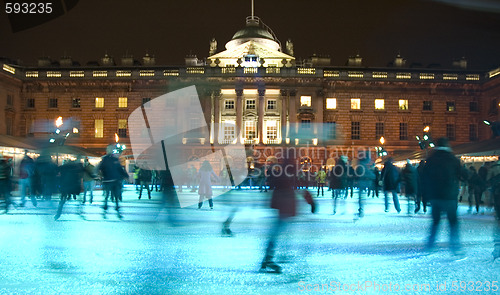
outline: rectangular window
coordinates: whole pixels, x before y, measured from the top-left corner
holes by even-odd
[[[13,134],[13,132],[14,118],[10,116],[8,117],[6,117],[6,134],[12,136]]]
[[[81,106],[81,99],[79,98],[72,98],[72,108],[80,108]]]
[[[104,106],[104,98],[100,97],[96,97],[95,100],[95,108],[103,108]]]
[[[225,120],[223,126],[223,130],[224,140],[233,140],[235,136],[235,121]]]
[[[301,122],[301,129],[309,130],[311,127],[311,120],[309,119],[302,119]]]
[[[247,99],[246,102],[246,109],[248,110],[252,110],[256,109],[256,103],[255,99]]]
[[[469,127],[469,140],[472,141],[477,141],[478,139],[478,128],[477,124],[470,124]]]
[[[26,101],[26,108],[35,108],[35,99],[33,98],[28,98]]]
[[[127,120],[125,119],[119,119],[118,122],[118,133],[117,133],[120,138],[127,138]]]
[[[302,106],[311,107],[311,96],[301,96],[300,99],[300,105]]]
[[[400,123],[399,126],[399,139],[402,140],[408,140],[408,123]]]
[[[95,138],[103,138],[103,131],[104,126],[103,123],[103,119],[96,119],[95,122]]]
[[[336,98],[327,98],[326,101],[326,109],[336,109],[337,107],[337,102]]]
[[[423,101],[423,110],[426,111],[432,111],[433,107],[432,109],[432,101]]]
[[[246,121],[245,124],[245,138],[248,139],[254,139],[256,136],[256,122],[254,121]]]
[[[453,101],[450,101],[446,102],[446,108],[447,112],[454,112],[456,111],[455,102]]]
[[[360,138],[360,122],[351,122],[351,139],[355,140],[359,140]]]
[[[399,110],[407,110],[409,109],[408,104],[408,100],[400,99],[399,102]]]
[[[361,107],[360,103],[360,99],[358,98],[352,98],[351,101],[351,109],[355,110],[359,110]]]
[[[277,109],[277,101],[275,100],[267,100],[267,110],[273,110]]]
[[[378,110],[384,110],[385,108],[385,100],[383,99],[375,99],[375,109]]]
[[[119,97],[118,100],[118,107],[121,108],[127,108],[128,106],[128,98],[126,97]]]
[[[51,108],[57,108],[58,106],[58,99],[56,98],[49,98],[49,103],[48,107]]]
[[[335,140],[336,138],[336,122],[325,122],[323,126],[324,126],[323,136],[325,136],[325,139],[328,140]]]
[[[277,121],[273,120],[271,120],[266,122],[266,137],[267,139],[271,139],[273,140],[277,138]]]
[[[476,101],[471,101],[469,104],[469,111],[472,112],[477,112],[479,111],[478,102]]]
[[[235,109],[235,104],[234,100],[225,100],[225,109],[227,110],[231,110]]]
[[[376,122],[375,129],[375,139],[377,139],[377,140],[384,136],[384,122]]]
[[[451,141],[452,141],[456,140],[455,129],[455,125],[453,124],[446,124],[446,137]]]
[[[13,106],[13,95],[8,94],[7,97],[7,106]]]

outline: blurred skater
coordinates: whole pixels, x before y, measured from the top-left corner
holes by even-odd
[[[447,214],[450,230],[450,248],[453,254],[457,256],[463,256],[464,254],[460,243],[459,232],[459,227],[457,215],[459,181],[467,178],[467,172],[462,166],[459,160],[453,154],[449,145],[447,138],[441,138],[437,140],[437,145],[433,152],[427,160],[424,169],[424,197],[430,201],[432,206],[432,216],[433,220],[426,248],[427,253],[435,250],[435,242],[442,211]]]
[[[271,208],[278,210],[278,215],[271,227],[264,258],[261,264],[260,272],[269,272],[281,273],[281,267],[274,262],[273,261],[275,250],[275,245],[279,235],[283,230],[290,218],[296,215],[296,210],[297,202],[294,190],[294,176],[298,173],[295,161],[291,159],[285,158],[282,164],[276,164],[278,169],[276,172],[273,172],[270,178],[271,187],[274,187],[271,202]],[[315,205],[311,195],[306,189],[304,192],[304,197],[311,206],[311,211],[315,213]]]
[[[213,209],[212,190],[212,185],[211,176],[219,182],[219,177],[215,173],[209,161],[205,160],[202,164],[200,169],[198,173],[199,181],[199,188],[198,193],[200,196],[199,198],[198,209],[202,208],[204,198],[208,199],[210,209]]]
[[[104,200],[103,213],[105,219],[108,206],[107,204],[109,195],[111,194],[115,203],[115,209],[117,213],[118,218],[123,218],[119,211],[119,201],[123,198],[121,197],[122,191],[122,180],[128,178],[128,174],[120,163],[118,158],[119,154],[114,153],[115,146],[110,144],[107,148],[107,155],[103,157],[97,168],[97,170],[101,173],[102,177],[102,182],[104,189],[106,192]]]
[[[63,207],[66,201],[70,199],[72,195],[76,195],[80,194],[82,188],[83,166],[78,160],[74,161],[69,160],[65,160],[63,164],[59,169],[60,179],[60,189],[61,195],[59,204],[57,212],[55,216],[54,215],[54,220],[58,220],[62,213]]]

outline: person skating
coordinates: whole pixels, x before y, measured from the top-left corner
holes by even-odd
[[[419,204],[422,204],[424,214],[425,213],[427,212],[427,202],[428,201],[423,198],[423,171],[425,164],[425,160],[421,160],[417,168],[417,175],[418,173],[417,181],[418,179],[417,186],[417,194],[416,207],[414,212],[415,214],[419,212],[421,205]]]
[[[437,142],[437,146],[426,161],[423,178],[424,198],[430,200],[432,208],[432,224],[425,249],[427,253],[433,252],[435,248],[435,243],[442,212],[447,214],[450,230],[450,248],[453,254],[457,256],[463,256],[464,254],[461,246],[459,234],[459,226],[457,216],[459,181],[467,178],[467,172],[462,166],[459,160],[453,154],[449,145],[447,138],[440,138]]]
[[[393,158],[388,158],[382,170],[381,175],[383,183],[384,196],[385,202],[385,212],[389,212],[389,193],[392,193],[394,206],[397,212],[400,213],[401,210],[398,196],[400,181],[401,177],[397,167],[393,165]]]
[[[333,215],[337,214],[337,205],[338,199],[343,199],[344,195],[347,185],[347,174],[346,157],[342,155],[336,162],[335,166],[331,169],[330,173],[329,178],[330,187],[332,191],[333,207]]]
[[[405,195],[408,201],[408,209],[407,213],[410,214],[412,209],[410,207],[412,200],[416,205],[417,201],[416,199],[418,187],[418,173],[415,167],[412,166],[410,160],[407,159],[407,163],[402,171],[402,177],[405,189]]]
[[[76,195],[80,194],[82,187],[82,181],[84,168],[79,159],[75,160],[77,161],[65,160],[63,164],[59,169],[60,179],[60,189],[61,195],[59,204],[57,212],[54,217],[55,221],[59,219],[62,213],[63,207],[67,200],[71,199],[71,195]]]
[[[296,210],[297,202],[294,189],[294,176],[297,172],[297,167],[295,161],[292,159],[284,158],[282,165],[276,164],[278,169],[276,172],[273,172],[270,178],[270,186],[274,188],[271,201],[271,208],[278,210],[278,215],[271,228],[269,237],[264,257],[259,272],[268,272],[281,273],[282,268],[273,261],[276,241],[279,235],[291,217],[296,216]],[[305,189],[304,193],[304,197],[307,203],[311,205],[311,212],[315,213],[315,204],[309,192]]]
[[[107,148],[107,155],[103,157],[96,170],[101,173],[102,177],[102,182],[104,189],[106,192],[104,201],[103,214],[105,219],[108,206],[107,205],[109,194],[113,195],[113,199],[115,202],[115,209],[117,213],[118,218],[123,218],[119,211],[119,201],[121,200],[122,186],[122,180],[128,178],[128,174],[120,163],[118,158],[119,154],[114,154],[115,146],[110,144]]]
[[[83,195],[83,199],[82,203],[85,204],[86,202],[86,198],[87,192],[88,192],[90,196],[89,203],[92,204],[93,200],[93,191],[95,184],[95,180],[97,177],[95,173],[95,166],[91,164],[90,163],[88,157],[86,157],[84,161],[84,166],[83,164],[84,169],[83,178],[84,190]]]
[[[11,178],[12,168],[10,164],[8,159],[4,158],[2,154],[0,154],[0,200],[3,200],[4,206],[4,213],[8,213],[9,207],[12,203],[11,198]]]
[[[200,169],[198,173],[199,181],[199,186],[198,193],[200,196],[199,198],[198,209],[202,208],[204,198],[208,199],[210,209],[213,209],[212,190],[212,184],[211,177],[212,177],[219,181],[219,177],[215,173],[209,161],[205,160],[202,164]]]
[[[320,192],[320,188],[321,190],[321,195],[324,196],[324,186],[326,185],[326,181],[327,177],[326,173],[323,167],[318,171],[318,172],[315,178],[315,179],[317,183],[318,192],[317,190],[317,196],[319,196]]]

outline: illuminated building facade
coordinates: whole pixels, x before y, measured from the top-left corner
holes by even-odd
[[[0,77],[0,91],[3,117],[0,121],[0,133],[5,134],[39,137],[51,132],[55,119],[60,116],[66,119],[67,127],[79,129],[78,134],[68,139],[67,143],[101,151],[118,135],[124,144],[128,141],[128,118],[131,112],[159,95],[187,86],[196,85],[203,111],[210,131],[199,138],[185,139],[186,152],[194,155],[210,150],[212,144],[229,144],[239,141],[272,154],[273,148],[285,144],[321,151],[312,160],[321,164],[329,157],[323,151],[380,146],[379,139],[385,137],[384,148],[390,153],[401,153],[418,149],[417,135],[421,135],[424,127],[429,125],[432,138],[446,136],[455,144],[488,139],[491,135],[489,127],[483,124],[483,119],[497,121],[500,96],[500,71],[467,71],[464,59],[452,69],[414,68],[406,67],[403,59],[398,54],[391,67],[368,68],[363,66],[361,56],[350,57],[347,66],[331,66],[328,58],[314,56],[305,61],[296,61],[291,40],[282,46],[275,34],[256,17],[248,17],[245,28],[236,33],[223,51],[219,51],[215,39],[210,42],[209,56],[202,61],[192,56],[186,58],[186,66],[160,66],[155,64],[154,58],[146,54],[139,66],[131,56],[124,57],[118,67],[112,58],[106,55],[98,65],[75,66],[71,59],[63,58],[56,67],[48,60],[40,60],[37,67],[18,66],[4,60]]]

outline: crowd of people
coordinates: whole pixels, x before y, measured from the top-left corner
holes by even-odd
[[[427,212],[428,206],[432,208],[432,224],[426,248],[428,252],[434,252],[437,233],[442,213],[446,213],[450,228],[450,248],[455,255],[462,255],[457,214],[458,203],[467,200],[469,205],[469,213],[484,213],[485,208],[495,208],[498,217],[500,202],[500,162],[484,163],[477,171],[474,165],[467,166],[454,156],[446,139],[442,137],[427,159],[421,161],[415,168],[409,159],[403,169],[399,169],[390,156],[385,160],[380,171],[367,153],[360,152],[357,158],[349,160],[346,156],[340,156],[330,168],[321,167],[313,174],[295,159],[289,158],[272,161],[249,168],[246,181],[250,188],[257,188],[261,191],[272,191],[271,208],[278,209],[278,219],[272,229],[262,268],[278,272],[280,268],[272,262],[275,240],[288,218],[296,214],[294,190],[306,189],[304,196],[314,212],[315,203],[309,189],[313,186],[317,197],[324,196],[325,190],[331,192],[333,203],[333,215],[337,213],[339,201],[354,196],[354,190],[358,193],[358,218],[365,216],[364,203],[367,197],[378,198],[383,191],[385,212],[390,212],[390,202],[398,214],[402,211],[399,198],[404,195],[408,201],[408,213]],[[8,159],[0,157],[0,194],[4,202],[5,212],[12,206],[24,207],[28,198],[36,208],[39,200],[51,200],[55,194],[60,195],[58,207],[54,219],[59,219],[68,200],[75,199],[83,192],[82,204],[93,203],[96,180],[101,183],[104,194],[103,214],[105,218],[109,199],[114,202],[117,216],[122,219],[119,203],[122,199],[123,182],[129,176],[111,145],[98,165],[94,166],[86,159],[64,160],[61,166],[56,165],[49,154],[42,153],[34,160],[26,152],[17,169],[17,187],[21,203],[14,204],[11,197],[14,176],[12,165]],[[192,164],[182,172],[181,183],[174,183],[169,170],[152,170],[137,165],[133,175],[139,200],[145,188],[150,200],[152,191],[162,192],[164,202],[176,206],[178,193],[186,189],[199,194],[198,209],[202,208],[204,201],[208,201],[210,209],[214,209],[212,185],[217,184],[225,188],[241,188],[242,184],[231,178],[229,166],[216,174],[210,162],[204,161],[198,170]],[[500,225],[498,224],[495,239],[496,245],[493,256],[500,257]],[[236,210],[232,210],[222,229],[223,234],[231,234],[229,226]]]

